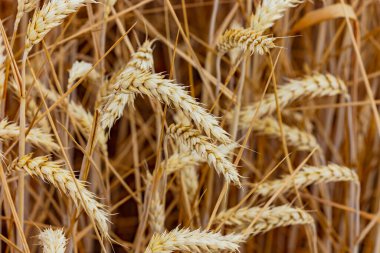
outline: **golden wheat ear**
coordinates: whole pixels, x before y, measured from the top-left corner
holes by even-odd
[[[42,231],[38,236],[39,241],[43,251],[43,253],[65,253],[67,241],[66,237],[65,237],[63,229],[58,229],[54,230],[51,228],[47,228]]]
[[[181,229],[177,228],[169,232],[165,232],[161,234],[155,234],[151,239],[144,253],[159,253],[163,252],[168,253],[176,251],[184,251],[197,253],[206,252],[217,252],[225,250],[237,252],[239,248],[239,244],[245,240],[245,236],[238,234],[232,234],[222,235],[221,233],[217,233],[209,231],[203,231],[199,229],[195,230],[185,229]]]

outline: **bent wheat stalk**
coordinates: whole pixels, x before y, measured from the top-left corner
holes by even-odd
[[[347,88],[342,80],[330,74],[316,74],[304,77],[303,79],[290,79],[287,84],[278,87],[278,91],[277,91],[280,110],[282,109],[291,103],[299,99],[307,97],[311,98],[327,96],[334,96],[340,94],[348,95]],[[240,111],[240,124],[245,125],[249,125],[254,115],[258,118],[269,115],[276,111],[276,99],[274,94],[268,94],[261,102],[259,101],[250,106],[247,106]]]
[[[253,236],[258,234],[267,232],[278,227],[281,227],[293,225],[310,224],[314,224],[314,220],[310,214],[303,210],[298,208],[293,208],[287,205],[281,205],[283,206],[265,208],[264,210],[260,207],[247,208],[243,208],[238,210],[237,211],[233,209],[227,210],[221,213],[216,217],[215,222],[217,224],[222,223],[226,225],[230,226],[238,230],[244,229],[248,227],[253,220],[257,219],[253,226],[249,232],[250,235]]]
[[[334,164],[328,164],[330,165],[317,167],[313,166],[305,166],[299,170],[296,174],[284,177],[282,179],[270,181],[254,185],[253,187],[256,189],[256,193],[262,196],[271,196],[281,188],[282,188],[284,193],[295,188],[302,188],[317,183],[323,183],[345,181],[350,181],[358,183],[358,176],[355,171],[346,167],[341,166]],[[292,184],[288,182],[294,182]]]
[[[168,253],[176,251],[182,251],[195,253],[206,252],[217,252],[225,250],[237,252],[239,247],[239,243],[244,242],[244,236],[240,234],[233,234],[223,235],[219,233],[203,231],[199,229],[192,231],[188,229],[181,229],[177,228],[169,232],[165,232],[161,234],[155,234],[151,239],[144,253],[161,253],[163,252]]]
[[[240,185],[239,175],[235,166],[227,159],[226,155],[221,152],[215,145],[211,143],[209,138],[201,134],[198,130],[194,129],[190,126],[184,126],[180,124],[176,125],[172,124],[167,130],[167,134],[175,140],[179,146],[185,149],[193,151],[203,159],[206,160],[210,167],[213,167],[218,173],[222,173],[228,183],[232,182],[236,185]]]
[[[93,218],[102,236],[110,240],[110,236],[108,232],[109,215],[105,208],[105,206],[96,200],[96,196],[85,187],[85,182],[79,180],[72,176],[69,171],[63,168],[64,165],[62,161],[50,161],[47,156],[32,157],[32,154],[28,154],[14,160],[8,169],[18,171],[24,171],[33,177],[37,177],[55,186],[60,192],[65,194],[73,200],[76,206],[82,206],[88,215]]]
[[[52,228],[48,228],[44,230],[38,235],[38,238],[42,247],[43,251],[43,253],[65,253],[67,241],[64,234],[63,229],[59,229],[53,230]]]

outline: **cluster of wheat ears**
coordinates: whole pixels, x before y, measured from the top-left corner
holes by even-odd
[[[243,0],[182,1],[76,0],[0,0],[0,252],[137,252],[155,253],[184,252],[380,252],[380,183],[380,118],[376,98],[379,76],[378,70],[380,13],[378,1]]]

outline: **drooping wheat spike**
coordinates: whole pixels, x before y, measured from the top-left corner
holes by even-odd
[[[176,125],[171,124],[167,131],[168,135],[174,139],[177,143],[179,145],[184,149],[196,152],[199,156],[206,160],[209,165],[215,169],[218,173],[222,173],[228,183],[232,182],[237,185],[240,185],[239,175],[236,168],[226,157],[215,145],[211,143],[209,138],[201,134],[199,130],[194,129],[190,126],[184,126],[180,124]]]
[[[277,180],[270,181],[254,185],[253,187],[256,189],[256,193],[262,196],[270,196],[277,192],[281,188],[283,194],[295,188],[301,188],[306,187],[313,184],[320,183],[347,181],[358,182],[358,176],[355,171],[346,167],[330,163],[329,165],[316,167],[317,166],[305,166],[298,171],[295,175],[291,176],[286,176],[281,179]]]
[[[319,148],[319,145],[316,140],[314,136],[295,127],[289,126],[283,123],[282,127],[287,145],[294,147],[298,150],[305,151],[310,151],[315,148]],[[274,118],[269,116],[262,119],[255,119],[253,126],[253,130],[263,135],[268,135],[273,136],[277,138],[281,138],[281,134],[279,122]],[[243,125],[242,128],[248,128],[250,125]]]
[[[269,52],[269,50],[275,47],[274,40],[276,39],[270,36],[264,35],[250,28],[245,29],[241,28],[235,29],[228,29],[220,38],[217,44],[217,50],[223,53],[238,48],[244,51],[250,51],[252,54],[256,53],[262,55]]]
[[[39,1],[40,0],[18,0],[17,10],[16,19],[14,25],[14,27],[16,30],[21,19],[24,14],[30,12],[36,8]],[[15,30],[14,32],[16,32]]]
[[[301,79],[295,79],[289,80],[287,84],[278,87],[278,92],[277,90],[280,110],[296,100],[307,97],[312,98],[326,96],[332,96],[340,94],[347,95],[347,88],[342,80],[330,74],[314,74]],[[268,94],[261,102],[259,101],[250,106],[246,106],[240,113],[240,124],[245,125],[249,125],[252,120],[257,108],[258,108],[256,116],[258,118],[271,114],[276,111],[276,99],[274,94]]]
[[[82,6],[86,3],[95,2],[91,0],[51,0],[47,3],[45,3],[41,9],[35,12],[32,19],[29,23],[27,29],[25,47],[25,51],[28,52],[32,49],[32,47],[42,41],[46,34],[56,27],[60,25],[68,15],[75,12]]]
[[[85,182],[79,180],[72,176],[69,171],[63,168],[64,164],[62,161],[49,161],[48,156],[32,157],[31,153],[13,161],[8,170],[25,171],[30,175],[41,179],[44,181],[53,185],[62,193],[70,197],[74,202],[76,206],[82,206],[88,215],[92,217],[102,236],[109,240],[110,237],[108,231],[109,215],[105,208],[105,206],[96,200],[96,196],[85,187]]]
[[[165,232],[161,234],[155,234],[151,239],[144,253],[168,253],[176,251],[180,251],[196,253],[205,252],[220,252],[224,250],[232,251],[237,252],[239,247],[239,243],[242,243],[244,240],[244,236],[239,234],[233,234],[223,235],[219,233],[198,230],[181,229],[177,228],[169,232]]]
[[[151,193],[152,197],[150,206],[148,214],[148,220],[149,226],[153,234],[158,233],[162,233],[165,229],[165,207],[163,203],[162,204],[162,199],[158,190],[156,191]],[[153,182],[153,177],[148,171],[147,176],[147,188],[151,187]]]
[[[68,82],[69,85],[73,85],[76,80],[81,78],[92,68],[92,64],[84,61],[75,61],[69,71],[69,75]],[[100,75],[96,70],[92,70],[87,76],[88,78],[92,80],[96,80]]]
[[[100,92],[101,99],[100,103],[101,115],[100,126],[105,130],[110,130],[114,124],[123,114],[124,108],[127,103],[133,104],[134,99],[135,95],[132,93],[125,93],[121,92],[119,80],[123,80],[126,82],[131,82],[134,78],[134,72],[141,70],[146,71],[151,71],[153,68],[153,56],[149,56],[150,52],[152,52],[152,42],[147,41],[134,53],[133,53],[130,60],[127,64],[125,68],[123,68],[114,74],[109,82],[104,86],[102,88]]]
[[[298,208],[294,208],[287,205],[282,205],[282,206],[266,208],[263,211],[261,207],[245,208],[237,210],[231,209],[224,211],[217,216],[215,220],[216,224],[222,223],[226,225],[230,226],[238,230],[245,229],[256,219],[256,221],[249,231],[249,235],[253,236],[258,234],[267,232],[275,228],[293,225],[309,224],[313,224],[314,220],[310,214],[303,210]]]
[[[251,25],[252,29],[257,32],[263,32],[273,26],[274,22],[279,19],[283,17],[284,13],[289,9],[296,6],[305,0],[263,0],[261,5],[258,6],[252,20]]]
[[[40,128],[32,128],[29,132],[26,137],[26,141],[39,148],[45,150],[49,152],[58,151],[59,147],[53,139],[52,135],[48,133],[44,132],[44,130]],[[3,119],[0,123],[0,141],[2,141],[18,139],[20,131],[19,127],[16,123],[10,122],[6,119]]]
[[[66,237],[65,237],[63,229],[59,229],[53,230],[52,228],[48,228],[44,230],[38,235],[38,238],[42,247],[43,251],[43,253],[65,253],[67,241]]]
[[[119,86],[124,94],[143,94],[155,99],[157,99],[161,102],[180,110],[189,118],[194,122],[196,126],[204,131],[209,137],[214,136],[219,141],[223,143],[231,143],[228,133],[224,129],[219,126],[219,123],[215,116],[209,113],[191,96],[185,91],[183,86],[177,84],[172,80],[167,79],[161,74],[154,74],[142,71],[132,73],[127,73],[127,76],[120,76],[119,80],[115,83],[115,87]]]

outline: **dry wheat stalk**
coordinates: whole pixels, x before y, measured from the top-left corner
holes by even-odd
[[[271,196],[281,188],[283,193],[284,193],[295,188],[302,188],[317,183],[323,183],[345,181],[352,181],[358,184],[358,177],[355,171],[348,168],[331,163],[330,165],[317,167],[315,166],[305,166],[298,171],[292,176],[286,176],[281,179],[262,183],[254,185],[257,194],[264,196]]]
[[[69,71],[69,75],[68,82],[69,85],[73,85],[75,81],[81,78],[89,71],[90,71],[93,66],[91,65],[93,64],[83,61],[75,61]],[[94,70],[92,70],[92,71],[88,73],[87,77],[92,80],[95,80],[99,78],[100,74]]]
[[[314,224],[314,220],[310,214],[303,210],[298,208],[294,208],[287,205],[282,205],[282,206],[266,208],[257,207],[249,208],[244,208],[237,210],[231,209],[224,211],[217,216],[215,220],[216,224],[222,223],[235,228],[237,230],[245,229],[256,219],[256,221],[249,231],[249,235],[253,236],[258,234],[267,232],[273,229],[278,227],[282,227],[291,225],[310,224]]]
[[[233,49],[239,48],[244,51],[250,51],[252,55],[255,53],[262,55],[269,52],[275,46],[274,42],[275,38],[266,35],[262,35],[262,34],[255,31],[250,28],[244,29],[239,28],[235,29],[228,29],[218,41],[217,45],[217,49],[221,52],[227,52]]]
[[[136,71],[132,73],[125,73],[128,75],[121,75],[118,81],[116,82],[114,87],[120,87],[123,93],[132,95],[138,93],[146,95],[152,98],[158,99],[159,101],[182,111],[188,118],[192,119],[196,126],[203,130],[209,137],[214,136],[219,141],[223,143],[232,143],[227,132],[219,126],[219,123],[215,116],[209,113],[191,96],[185,91],[183,86],[177,84],[173,81],[165,78],[162,74],[153,74],[141,71]]]
[[[251,22],[251,26],[255,31],[259,32],[263,32],[268,29],[272,27],[275,21],[283,17],[284,13],[290,8],[294,7],[303,2],[305,0],[263,0],[261,5],[258,6]]]
[[[278,87],[278,92],[279,106],[281,109],[298,99],[307,97],[314,98],[314,97],[331,96],[342,94],[348,95],[346,86],[342,80],[329,74],[314,74],[301,79],[290,79],[287,84]],[[261,102],[259,101],[250,106],[246,106],[240,113],[240,124],[245,125],[249,125],[252,120],[254,115],[258,118],[271,114],[277,110],[275,94],[268,94]],[[256,112],[257,107],[258,108],[257,115]]]
[[[48,133],[44,132],[44,130],[40,128],[32,128],[29,132],[26,137],[26,141],[41,149],[45,150],[49,152],[58,151],[59,147],[53,139],[52,135]],[[10,122],[6,119],[3,119],[0,123],[0,141],[8,140],[12,139],[13,140],[19,138],[20,128],[16,123]]]
[[[285,138],[288,145],[292,146],[298,150],[309,151],[313,150],[315,148],[320,148],[314,136],[295,127],[289,126],[283,123],[282,125]],[[281,134],[279,122],[272,117],[268,116],[270,117],[265,117],[261,119],[256,119],[254,122],[253,129],[260,134],[273,136],[281,139]],[[243,128],[249,128],[249,125],[243,125]]]
[[[157,190],[154,192],[151,191],[152,197],[150,206],[148,214],[148,220],[149,226],[153,234],[158,233],[162,233],[165,229],[165,207],[162,202],[159,191]],[[146,183],[147,189],[153,189],[151,188],[153,181],[153,177],[148,171],[147,174],[147,178]]]
[[[38,235],[38,238],[42,247],[43,251],[43,253],[65,253],[66,248],[67,240],[65,237],[63,229],[59,229],[53,230],[52,228],[48,228],[44,230]]]
[[[201,157],[206,160],[209,165],[215,169],[218,173],[222,173],[228,183],[232,182],[236,184],[236,185],[240,185],[239,175],[236,168],[226,157],[215,145],[211,143],[209,138],[201,134],[198,130],[194,129],[190,126],[184,126],[180,124],[176,125],[172,124],[167,131],[168,135],[172,137],[177,143],[181,148],[190,150],[195,152]]]
[[[233,234],[223,235],[219,233],[203,231],[199,229],[192,231],[188,229],[181,229],[177,228],[169,232],[165,232],[161,234],[155,234],[151,239],[148,246],[145,251],[145,253],[169,253],[175,251],[181,251],[197,253],[200,252],[219,252],[223,250],[227,250],[235,252],[238,251],[239,243],[244,242],[244,236],[239,234]]]
[[[5,77],[5,67],[6,53],[6,49],[4,43],[3,38],[4,37],[0,36],[0,101],[2,100],[3,94],[4,85]]]
[[[105,208],[105,206],[96,200],[96,196],[85,187],[85,182],[79,180],[72,176],[70,172],[63,168],[64,164],[62,161],[49,161],[48,156],[32,157],[32,154],[27,154],[13,161],[8,170],[24,171],[33,177],[37,177],[53,185],[61,192],[69,196],[74,202],[76,206],[82,206],[88,215],[93,218],[102,236],[109,240],[110,237],[108,231],[109,215]]]
[[[82,6],[87,2],[95,2],[91,0],[52,0],[47,3],[43,5],[43,7],[35,12],[32,19],[29,23],[27,29],[25,47],[26,55],[32,48],[32,47],[42,41],[46,34],[54,28],[60,25],[68,15],[75,12]]]
[[[111,12],[112,7],[116,4],[117,0],[105,0],[105,11],[107,15]]]
[[[121,92],[118,82],[120,79],[124,79],[124,81],[128,82],[133,81],[126,78],[134,78],[132,74],[138,70],[149,71],[153,70],[153,56],[148,56],[152,51],[151,44],[152,46],[152,42],[146,41],[136,52],[132,54],[130,61],[127,63],[126,67],[121,69],[113,75],[110,81],[103,86],[100,92],[101,99],[100,104],[100,108],[102,113],[100,123],[101,127],[105,130],[110,130],[116,121],[122,116],[124,108],[127,103],[132,104],[134,99],[134,94],[129,94]]]

